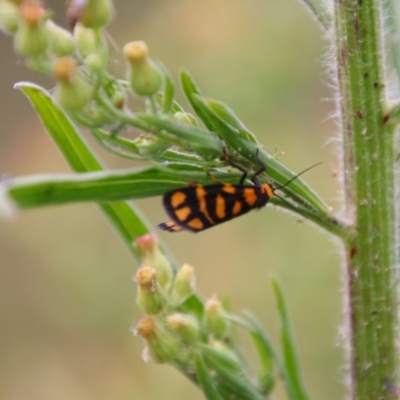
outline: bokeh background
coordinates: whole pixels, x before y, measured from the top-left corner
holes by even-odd
[[[199,400],[204,398],[198,389],[171,367],[143,363],[141,359],[142,342],[129,329],[140,317],[131,278],[137,266],[94,204],[76,204],[23,212],[13,221],[0,221],[0,398],[4,400],[185,399]],[[168,0],[115,0],[117,15],[108,32],[120,49],[126,41],[142,39],[148,43],[153,57],[162,60],[176,78],[181,67],[189,70],[205,94],[228,103],[257,135],[264,148],[273,153],[285,153],[282,160],[296,172],[322,160],[323,165],[307,173],[304,178],[336,211],[340,210],[340,194],[336,174],[338,159],[335,142],[336,128],[333,118],[335,107],[329,74],[329,44],[311,16],[297,0]],[[330,235],[273,207],[266,208],[197,235],[160,233],[178,260],[192,264],[196,269],[199,291],[206,297],[217,294],[230,296],[235,311],[252,310],[260,319],[278,347],[278,320],[269,282],[271,276],[277,277],[283,286],[294,324],[305,379],[311,398],[328,400],[342,398],[345,390],[343,383],[344,361],[340,330],[343,324],[340,249]],[[0,173],[15,176],[39,173],[70,172],[68,167],[47,135],[27,101],[12,85],[26,79],[52,89],[53,81],[28,71],[21,57],[14,55],[10,38],[0,34]],[[136,202],[154,225],[166,219],[159,197]],[[54,10],[55,20],[64,25],[64,2],[47,0],[46,5]],[[135,166],[96,149],[111,168]],[[255,359],[250,343],[244,335],[242,342],[251,359]],[[121,71],[117,61],[110,68]],[[116,46],[115,59],[120,58]]]

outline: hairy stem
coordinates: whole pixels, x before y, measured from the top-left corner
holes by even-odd
[[[385,86],[383,68],[381,5],[380,0],[335,0],[335,37],[344,158],[344,179],[347,217],[354,226],[354,234],[346,243],[346,289],[348,297],[348,314],[351,381],[351,398],[359,400],[397,399],[398,369],[398,359],[396,341],[397,317],[397,302],[395,277],[397,240],[396,223],[394,171],[394,144],[393,131],[385,115]]]

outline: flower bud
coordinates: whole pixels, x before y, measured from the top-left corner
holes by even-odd
[[[104,71],[107,66],[109,58],[108,55],[108,50],[102,54],[100,53],[94,53],[87,56],[84,60],[84,65],[89,69],[94,72],[100,72]]]
[[[225,317],[225,312],[219,300],[215,297],[208,300],[205,307],[204,316],[204,323],[208,333],[209,334],[218,339],[222,339],[226,337],[230,330],[230,323]]]
[[[84,61],[84,64],[90,69],[95,72],[103,71],[107,66],[109,59],[109,49],[102,33],[94,29],[86,28],[81,24],[77,23],[74,28],[74,35],[79,55]]]
[[[167,317],[167,327],[171,330],[175,332],[187,343],[195,343],[199,340],[200,336],[200,327],[198,322],[193,316],[185,314],[180,313],[176,313]]]
[[[103,27],[107,25],[110,21],[113,15],[114,10],[113,5],[111,0],[86,0],[85,2],[74,0],[69,9],[69,15],[74,11],[75,20],[79,20],[82,25],[88,28],[98,29]]]
[[[157,244],[157,240],[155,234],[148,234],[143,236],[136,239],[135,244],[139,250],[141,254],[143,260],[143,264],[148,265],[156,271],[157,281],[161,288],[165,291],[167,291],[171,283],[172,277],[172,269],[170,264],[165,256],[161,252]]]
[[[112,102],[116,108],[122,109],[124,106],[126,101],[126,97],[125,92],[121,89],[117,89],[119,90],[115,90],[111,97],[112,97]]]
[[[180,111],[173,114],[173,118],[178,122],[184,125],[193,126],[198,126],[198,124],[196,119],[192,114],[184,112],[180,112]]]
[[[136,327],[135,332],[141,336],[146,342],[151,357],[158,363],[164,363],[172,361],[179,355],[181,346],[176,336],[171,332],[165,329],[158,320],[150,316],[146,316],[140,320]]]
[[[4,32],[10,34],[14,34],[17,32],[19,25],[19,10],[17,5],[7,0],[0,0],[0,29]]]
[[[89,55],[98,51],[99,47],[99,38],[98,33],[92,29],[86,28],[81,24],[77,23],[74,28],[73,35],[75,39],[79,56],[83,59]]]
[[[77,67],[75,59],[66,57],[56,60],[53,65],[53,74],[57,80],[57,84],[55,88],[55,97],[60,105],[66,110],[72,112],[81,110],[89,103],[92,92],[88,83]]]
[[[141,41],[135,41],[126,44],[123,49],[125,57],[129,63],[129,78],[131,86],[134,92],[140,96],[150,96],[156,93],[160,88],[162,84],[162,76],[160,70],[152,60],[148,57],[148,48],[145,42]]]
[[[20,53],[27,56],[38,56],[44,53],[49,44],[49,36],[47,31],[44,27],[46,15],[44,8],[38,3],[28,1],[20,6],[20,16],[21,16],[19,28],[14,38],[15,49]]]
[[[143,267],[138,270],[136,274],[135,279],[138,284],[137,302],[144,312],[148,314],[157,314],[161,312],[166,305],[166,301],[164,296],[159,288],[156,276],[156,272],[153,268],[149,267]]]
[[[75,45],[74,40],[71,34],[66,30],[62,28],[56,24],[51,20],[47,20],[45,24],[45,28],[47,29],[50,39],[50,47],[51,51],[54,55],[58,57],[62,57],[70,55],[75,51]]]
[[[181,304],[194,293],[195,289],[195,281],[194,268],[187,264],[184,264],[178,272],[176,276],[172,287],[171,294],[171,304],[177,306]]]
[[[241,364],[239,359],[236,353],[228,346],[223,342],[219,340],[211,339],[213,340],[209,340],[208,345],[217,352],[221,354],[228,360],[229,360],[229,366],[233,369],[241,370]]]
[[[155,158],[159,156],[164,153],[166,149],[170,148],[170,144],[163,140],[151,135],[146,135],[142,134],[132,141],[137,148],[137,152],[143,157],[148,158]]]

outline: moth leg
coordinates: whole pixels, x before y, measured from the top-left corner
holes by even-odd
[[[254,184],[256,186],[262,186],[257,178],[258,174],[259,175],[266,171],[266,167],[265,163],[263,163],[259,157],[259,149],[257,149],[256,153],[256,157],[257,161],[260,166],[260,168],[251,176],[251,180]]]

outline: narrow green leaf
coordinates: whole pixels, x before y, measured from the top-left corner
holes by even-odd
[[[39,116],[47,131],[63,155],[66,160],[73,170],[77,172],[96,171],[102,170],[102,166],[99,160],[94,156],[92,151],[88,145],[75,128],[73,124],[63,111],[54,101],[50,95],[42,88],[33,84],[24,82],[16,84],[15,87],[19,89],[28,97]]]
[[[250,141],[254,143],[257,143],[256,137],[243,123],[229,107],[225,104],[219,101],[211,99],[207,99],[206,101],[215,113],[233,127],[237,129],[239,135],[240,135],[245,139]]]
[[[212,122],[207,115],[207,114],[202,111],[200,107],[199,109],[196,104],[193,100],[193,96],[197,94],[197,96],[201,94],[199,89],[190,75],[187,71],[181,71],[181,82],[183,90],[188,100],[196,114],[202,121],[207,128],[211,131],[213,130],[213,126]]]
[[[12,199],[17,207],[23,209],[76,202],[85,202],[90,201],[105,202],[145,198],[164,194],[168,191],[182,187],[187,186],[188,182],[195,181],[201,183],[210,183],[210,179],[206,172],[199,168],[176,164],[175,168],[163,169],[152,167],[113,171],[101,171],[89,173],[73,174],[63,174],[35,175],[4,180],[0,185],[5,195]],[[222,178],[226,181],[236,181],[238,174],[221,172],[210,170],[216,179]]]
[[[259,146],[256,142],[251,141],[241,135],[240,134],[239,129],[229,123],[215,111],[213,109],[209,104],[207,99],[197,94],[193,94],[191,98],[192,100],[192,104],[196,105],[196,110],[201,110],[202,114],[206,115],[212,126],[211,130],[213,130],[227,145],[231,147],[244,157],[246,158],[251,156],[252,153],[254,156],[256,151]],[[243,153],[247,155],[248,156],[244,156]]]
[[[265,397],[258,391],[244,374],[236,372],[232,372],[232,370],[222,365],[216,360],[213,358],[208,358],[206,361],[207,366],[214,369],[217,374],[218,380],[222,386],[240,399],[253,400],[265,400]]]
[[[296,350],[295,340],[283,294],[279,284],[276,279],[271,280],[272,285],[276,299],[280,320],[281,328],[280,326],[281,340],[283,348],[285,370],[287,375],[286,378],[290,383],[290,385],[293,389],[296,400],[306,400],[308,399],[302,377],[300,364]]]
[[[203,160],[198,156],[194,154],[183,153],[169,148],[156,157],[153,155],[145,155],[141,154],[140,150],[135,141],[135,140],[128,139],[120,136],[115,136],[103,129],[92,129],[91,131],[93,134],[108,150],[121,156],[131,158],[137,160],[154,160],[162,162],[167,161],[184,162],[196,165],[203,164],[209,166],[224,166],[225,164],[218,162],[212,162]]]
[[[251,313],[247,312],[245,314],[248,320],[246,321],[239,317],[234,315],[230,315],[229,318],[230,320],[246,329],[251,336],[260,360],[261,365],[263,369],[272,373],[273,367],[272,360],[276,363],[281,374],[283,372],[281,363],[278,356],[275,352],[271,343],[268,337],[255,317]]]
[[[90,148],[77,131],[70,120],[44,89],[36,85],[29,83],[19,83],[15,87],[23,91],[34,107],[46,129],[69,164],[74,171],[79,172],[98,171],[102,170],[102,166]],[[132,241],[141,236],[149,231],[148,225],[138,211],[133,208],[133,206],[126,203],[115,203],[111,204],[101,204],[100,206],[109,219],[121,236],[134,256],[139,260],[139,255],[136,249],[131,245]]]
[[[201,320],[203,316],[204,309],[204,305],[202,301],[200,301],[199,297],[195,295],[191,295],[183,304],[181,304],[179,308],[181,311],[189,313],[195,316],[196,316],[197,319]]]
[[[219,158],[223,153],[223,148],[221,142],[209,132],[200,128],[194,126],[184,125],[174,121],[169,117],[156,115],[142,114],[137,113],[137,118],[149,124],[154,126],[158,129],[164,130],[175,135],[194,146],[200,153],[201,149],[209,154],[209,158]]]
[[[165,114],[169,114],[171,111],[173,104],[173,100],[175,88],[174,85],[172,78],[169,72],[166,68],[167,67],[163,66],[164,78],[164,89],[162,105],[162,113]]]
[[[193,95],[193,101],[202,112],[208,115],[210,121],[212,121],[215,130],[223,140],[244,158],[253,164],[255,170],[259,168],[259,164],[256,155],[257,149],[259,149],[258,157],[267,167],[266,171],[271,178],[280,184],[284,184],[297,175],[291,171],[266,152],[259,148],[257,144],[245,139],[239,134],[238,130],[229,124],[213,111],[205,99],[197,95]],[[320,212],[325,216],[331,216],[329,209],[316,193],[309,188],[301,178],[297,178],[288,186],[282,189],[286,193],[299,203],[308,202],[314,208]]]
[[[269,374],[272,378],[273,374],[273,362],[275,365],[279,374],[282,379],[286,389],[289,400],[298,400],[295,390],[292,386],[292,382],[287,377],[287,372],[284,364],[274,349],[270,340],[257,319],[249,312],[245,312],[246,320],[234,315],[229,315],[228,319],[241,326],[248,331],[252,339],[261,363],[260,375]]]
[[[210,372],[207,368],[200,352],[194,352],[195,364],[195,368],[198,380],[199,383],[205,395],[208,400],[225,400],[218,391],[217,386],[215,382],[215,378]]]
[[[197,345],[201,351],[206,360],[212,359],[214,363],[218,363],[220,366],[230,370],[236,373],[245,373],[245,365],[239,363],[239,360],[231,357],[217,349],[208,345],[202,344]]]

